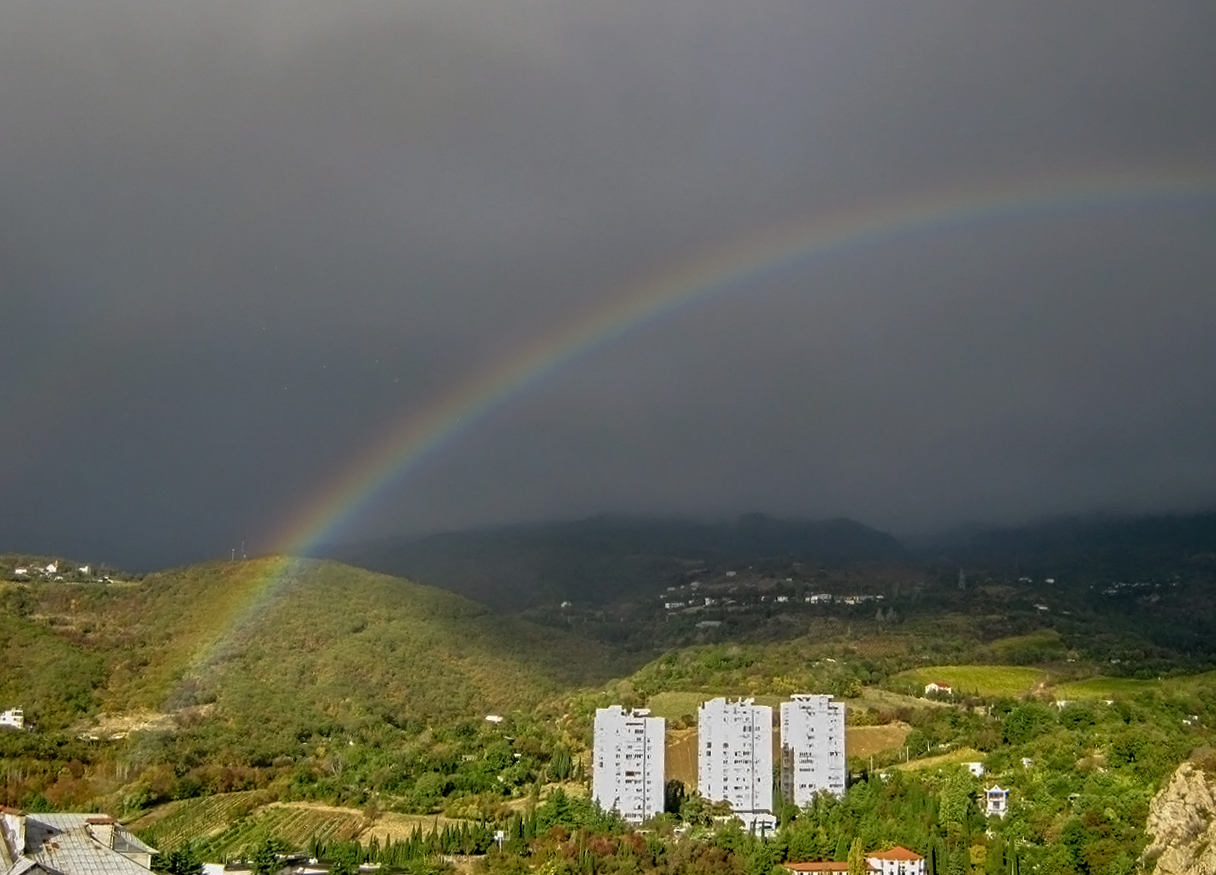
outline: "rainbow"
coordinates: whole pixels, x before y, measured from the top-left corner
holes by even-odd
[[[675,266],[619,294],[581,319],[464,383],[426,409],[409,411],[374,445],[283,526],[269,552],[277,557],[252,592],[241,617],[252,616],[291,573],[295,560],[343,528],[357,511],[443,446],[525,394],[570,364],[632,333],[668,319],[696,302],[748,287],[764,279],[826,257],[835,257],[906,238],[942,233],[999,222],[1026,222],[1057,215],[1142,206],[1173,207],[1207,203],[1216,193],[1216,176],[1198,172],[1174,172],[1166,174],[1119,175],[1052,185],[1037,184],[911,200],[816,220],[766,237],[723,247]]]

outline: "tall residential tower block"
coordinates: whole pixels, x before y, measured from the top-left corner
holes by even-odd
[[[702,704],[698,712],[698,788],[701,796],[708,800],[729,802],[735,815],[753,832],[776,828],[773,813],[772,707],[754,704],[754,699],[743,699],[733,702],[717,697]]]
[[[594,726],[592,793],[594,799],[604,810],[616,810],[627,822],[638,824],[664,810],[665,771],[665,719],[649,716],[649,709],[640,709],[626,712],[620,705],[596,710]]]
[[[845,723],[844,704],[826,695],[797,694],[780,706],[781,732],[781,788],[784,799],[800,807],[807,805],[818,792],[827,792],[839,797],[844,794],[846,787]]]

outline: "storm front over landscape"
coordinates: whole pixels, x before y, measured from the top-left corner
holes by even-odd
[[[331,541],[617,512],[709,518],[752,511],[814,519],[848,517],[899,535],[1065,514],[1188,511],[1216,506],[1216,7],[1207,4],[772,2],[360,2],[56,3],[10,0],[0,8],[0,490],[0,551],[56,553],[138,569]]]

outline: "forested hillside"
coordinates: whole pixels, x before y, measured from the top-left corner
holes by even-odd
[[[1,593],[6,609],[0,620],[0,654],[9,668],[0,679],[0,704],[22,708],[35,732],[0,732],[0,758],[18,767],[6,786],[6,802],[34,806],[80,804],[112,795],[107,804],[118,811],[177,796],[297,783],[302,794],[334,799],[366,794],[372,771],[407,751],[415,764],[381,774],[375,783],[395,785],[430,766],[432,753],[445,761],[481,744],[485,714],[529,711],[580,686],[599,683],[621,670],[607,648],[504,616],[450,593],[330,562],[262,560],[193,566],[116,584],[4,583]],[[82,764],[68,775],[59,772],[68,760]],[[374,747],[377,761],[362,756]]]

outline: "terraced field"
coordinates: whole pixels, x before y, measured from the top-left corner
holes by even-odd
[[[257,793],[225,794],[173,803],[173,809],[166,814],[155,813],[128,825],[146,841],[163,851],[173,850],[191,841],[196,842],[204,861],[221,862],[239,857],[269,837],[278,839],[294,850],[304,850],[314,837],[323,841],[355,838],[366,825],[359,811],[301,804],[277,803],[254,809]]]
[[[180,846],[190,840],[209,838],[222,833],[235,823],[249,816],[259,805],[259,795],[255,790],[215,795],[168,803],[126,825],[156,848],[166,851]]]

